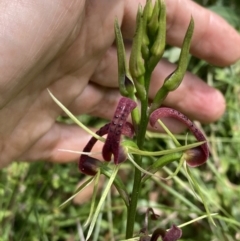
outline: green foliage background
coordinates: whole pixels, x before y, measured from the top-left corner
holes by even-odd
[[[0,241],[11,240],[15,241],[60,240],[70,241],[75,240],[80,240],[79,227],[87,219],[90,206],[90,202],[81,206],[72,204],[61,210],[57,207],[73,194],[77,184],[84,176],[78,172],[76,163],[60,165],[42,162],[37,163],[14,163],[10,166],[0,171]],[[240,62],[228,68],[216,68],[201,60],[192,57],[189,66],[189,70],[204,79],[208,84],[221,90],[225,95],[227,106],[226,114],[217,122],[202,127],[209,138],[211,154],[208,164],[203,167],[194,170],[194,174],[198,180],[206,196],[211,212],[218,212],[222,217],[216,220],[217,228],[209,224],[207,220],[203,220],[184,227],[182,241],[193,240],[216,240],[225,241],[240,240],[240,116],[239,112],[240,102]],[[160,212],[160,221],[151,222],[150,228],[157,227],[169,228],[172,223],[181,224],[204,214],[203,206],[191,193],[189,184],[181,172],[176,180],[148,182],[143,188],[139,205],[138,223],[135,230],[140,230],[144,219],[144,210],[149,206],[157,208]],[[109,199],[97,224],[97,228],[94,235],[93,240],[112,240],[110,233],[114,234],[116,240],[123,239],[125,231],[126,213],[123,202],[115,195],[113,199]],[[240,30],[240,0],[198,0],[197,2],[218,13],[237,29]],[[146,147],[150,150],[154,148],[162,149],[172,147],[172,142],[166,135],[160,134],[161,140],[154,138],[148,142]],[[164,55],[173,62],[177,61],[179,52],[177,48],[169,48]],[[85,123],[94,126],[102,124],[102,120],[83,116],[79,118]],[[126,164],[123,168],[124,177],[129,181],[125,184],[131,187],[131,164]],[[162,174],[170,170],[175,170],[175,166],[171,165]],[[185,134],[177,136],[181,140],[185,141]]]

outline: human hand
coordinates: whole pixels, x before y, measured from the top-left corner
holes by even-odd
[[[33,1],[29,0],[22,2],[17,0],[0,2],[0,30],[1,71],[0,88],[1,93],[0,104],[0,130],[1,134],[0,141],[1,154],[0,159],[0,168],[15,160],[48,160],[61,162],[75,160],[79,157],[73,154],[59,152],[58,148],[82,150],[90,136],[78,127],[56,123],[56,118],[63,113],[52,100],[46,89],[49,88],[56,97],[71,111],[77,115],[85,113],[95,116],[111,119],[120,96],[117,87],[117,64],[116,49],[113,44],[114,40],[114,20],[116,16],[122,25],[123,37],[132,39],[135,27],[135,17],[139,1],[109,1],[105,0],[95,1],[91,0],[85,1],[78,0],[72,1]],[[180,46],[191,15],[195,21],[195,30],[192,42],[191,54],[217,65],[228,65],[240,58],[240,37],[237,32],[218,16],[188,0],[177,1],[173,0],[166,0],[168,25],[167,38],[169,44]],[[187,73],[181,85],[174,93],[170,93],[164,104],[179,110],[192,118],[205,122],[210,122],[219,118],[224,111],[225,105],[224,98],[219,92],[208,86],[197,77],[191,74]],[[152,98],[166,76],[173,71],[174,66],[166,61],[160,61],[153,74],[149,97]],[[146,1],[141,0],[142,4]]]

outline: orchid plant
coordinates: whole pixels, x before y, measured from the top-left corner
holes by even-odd
[[[95,222],[101,206],[112,184],[114,184],[123,200],[127,208],[126,240],[133,237],[137,203],[141,189],[141,185],[155,175],[155,173],[169,163],[176,161],[180,163],[175,176],[183,163],[192,186],[195,186],[196,191],[204,205],[208,216],[214,223],[211,215],[205,203],[201,190],[191,174],[189,167],[197,167],[203,164],[207,161],[209,154],[208,146],[206,142],[206,138],[196,125],[183,114],[173,109],[165,107],[161,107],[164,100],[167,96],[169,92],[174,90],[180,85],[187,68],[189,51],[191,39],[194,27],[194,20],[191,18],[183,43],[177,69],[167,77],[162,86],[157,92],[151,104],[149,106],[148,94],[151,77],[152,72],[163,55],[166,42],[166,7],[163,0],[156,0],[154,4],[148,0],[144,8],[139,5],[136,21],[136,32],[133,41],[129,64],[127,64],[125,54],[124,43],[117,19],[115,22],[115,29],[116,41],[118,52],[118,59],[119,89],[122,97],[119,101],[111,122],[100,128],[92,137],[86,145],[79,160],[79,170],[84,174],[93,176],[78,189],[80,190],[86,186],[93,180],[98,180],[100,174],[104,174],[109,178],[108,189],[104,191],[98,206],[90,215],[91,222],[87,238],[89,238],[94,227]],[[145,137],[148,124],[154,128],[158,128],[159,123],[173,139],[177,147],[176,149],[157,152],[150,152],[143,150]],[[181,146],[174,136],[159,119],[169,117],[174,118],[185,125],[196,138],[198,142],[190,145]],[[123,180],[116,175],[121,164],[127,160],[132,161],[135,165],[133,186],[131,194],[127,191]],[[148,240],[152,241],[156,240],[161,236],[164,241],[173,241],[177,240],[181,237],[182,231],[174,224],[168,232],[163,231],[159,228],[154,231],[151,239],[146,233],[139,239],[142,241]],[[103,141],[102,158],[107,162],[103,162],[89,155],[93,147],[98,140]],[[144,167],[142,160],[142,156],[162,156],[154,161],[150,167]],[[108,164],[112,159],[116,166],[113,171]],[[55,97],[51,94],[55,101],[71,116],[67,110],[57,101]],[[131,122],[127,121],[131,113]],[[107,134],[106,140],[102,137]],[[123,141],[124,136],[129,138]]]

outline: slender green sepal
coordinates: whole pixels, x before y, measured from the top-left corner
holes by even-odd
[[[158,122],[163,129],[169,136],[173,141],[177,147],[180,147],[181,145],[174,135],[172,133],[160,119],[158,119]]]
[[[129,205],[129,197],[126,187],[126,185],[124,184],[119,176],[116,176],[115,180],[114,178],[114,185],[118,191],[119,194],[123,200],[127,208]],[[108,178],[110,178],[112,174],[112,170],[108,167],[106,166],[102,166],[101,171],[101,173],[107,177]]]
[[[77,119],[63,104],[53,95],[49,89],[47,89],[51,97],[58,106],[67,114],[69,118],[73,121],[79,126],[92,136],[96,138],[96,139],[101,141],[104,142],[105,142],[105,138],[99,136],[94,132],[88,128]]]
[[[69,202],[75,198],[80,192],[84,190],[87,186],[91,184],[91,183],[94,179],[94,177],[90,177],[92,178],[89,178],[83,183],[82,184],[80,187],[78,187],[74,194],[75,195],[73,195],[60,205],[59,208],[62,209],[66,207]]]
[[[86,241],[87,239],[88,241],[92,233],[96,223],[98,217],[101,210],[101,208],[104,203],[108,193],[109,192],[111,187],[118,172],[120,165],[116,165],[110,178],[104,190],[97,206],[93,217],[91,221],[87,235]]]
[[[175,172],[168,176],[169,177],[164,178],[164,180],[168,180],[173,178],[173,177],[177,176],[177,175],[179,172],[185,161],[185,157],[183,154],[182,157],[181,157],[178,165],[175,171]]]
[[[133,146],[128,146],[127,149],[128,149],[128,153],[140,155],[145,156],[159,156],[168,154],[172,154],[172,153],[185,151],[192,148],[202,145],[202,144],[206,142],[204,140],[203,142],[199,142],[182,146],[174,148],[169,150],[155,151],[156,152],[148,151],[144,151],[137,148],[131,147]]]
[[[96,198],[98,187],[99,180],[101,172],[99,171],[98,171],[94,178],[94,185],[93,192],[91,200],[91,203],[90,210],[88,218],[85,223],[84,225],[85,227],[88,226],[93,216],[95,207],[96,199]]]
[[[213,219],[208,207],[204,196],[199,185],[198,184],[198,183],[192,174],[189,168],[185,162],[185,166],[184,164],[186,174],[189,181],[190,182],[192,183],[203,204],[207,214],[208,218],[212,223],[212,224],[216,226],[216,225]]]
[[[184,227],[195,222],[197,222],[205,218],[208,218],[208,215],[203,215],[201,216],[200,216],[194,219],[191,219],[191,220],[180,225],[177,226],[180,228]],[[220,215],[217,213],[211,213],[210,215],[211,217],[218,216]]]

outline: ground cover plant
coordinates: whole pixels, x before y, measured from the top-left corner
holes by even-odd
[[[85,180],[89,177],[80,174],[76,168],[76,164],[56,165],[41,162],[36,164],[15,163],[0,172],[1,218],[0,240],[83,240],[82,229],[86,237],[89,226],[85,231],[83,225],[88,218],[92,205],[90,201],[79,206],[70,202],[63,209],[59,208],[73,193],[80,178]],[[181,228],[183,233],[180,240],[240,240],[240,206],[239,202],[240,198],[239,177],[240,170],[239,157],[239,116],[238,112],[239,104],[239,85],[240,77],[239,63],[229,68],[214,68],[203,61],[191,58],[188,69],[192,72],[199,75],[210,84],[224,92],[227,102],[227,112],[221,120],[215,123],[201,127],[208,138],[208,143],[211,154],[206,164],[198,168],[191,168],[191,172],[202,191],[203,196],[207,206],[211,213],[218,213],[217,217],[213,216],[216,227],[211,221],[209,216]],[[159,173],[143,183],[140,194],[137,198],[138,202],[138,209],[133,208],[129,211],[118,192],[108,192],[105,201],[97,218],[90,240],[125,240],[125,231],[128,237],[132,236],[134,223],[134,234],[138,237],[132,240],[146,240],[150,240],[149,234],[155,233],[164,236],[164,231],[173,225],[180,225],[207,214],[205,209],[199,197],[193,190],[182,167],[177,176],[164,180],[160,178],[172,175],[178,164],[174,162],[162,168]],[[148,151],[173,149],[174,141],[168,134],[160,134],[147,132],[147,142],[140,148]],[[237,7],[238,1],[207,1],[212,9],[227,18],[236,28],[239,21],[237,13]],[[133,164],[128,161],[122,163],[119,171],[127,193],[131,193],[133,186]],[[78,117],[82,123],[97,126],[101,129],[106,123],[98,119],[92,119],[87,116]],[[165,52],[165,56],[170,58],[174,63],[178,58],[178,48],[168,48]],[[154,208],[161,217],[151,221],[149,207]],[[150,166],[155,157],[151,156],[142,160],[144,167]],[[185,145],[186,135],[174,135],[181,145]],[[147,179],[149,175],[136,169],[138,174],[142,174],[138,178]],[[131,90],[131,82],[122,82],[123,86]],[[192,143],[196,140],[189,135],[186,140]],[[141,86],[136,86],[139,97],[142,92]],[[131,126],[127,126],[126,134],[131,133]],[[102,195],[97,195],[95,207],[99,201]],[[127,147],[131,148],[132,142],[125,142]],[[156,98],[157,109],[160,105],[159,98]],[[157,166],[146,171],[153,173]],[[107,185],[109,179],[106,179],[103,185]],[[119,150],[113,147],[113,154],[117,155],[114,151]],[[126,231],[126,223],[128,219],[128,227]],[[133,221],[130,217],[136,216]],[[115,165],[110,165],[113,170]],[[145,132],[137,135],[145,135]],[[140,159],[136,163],[140,165]]]

